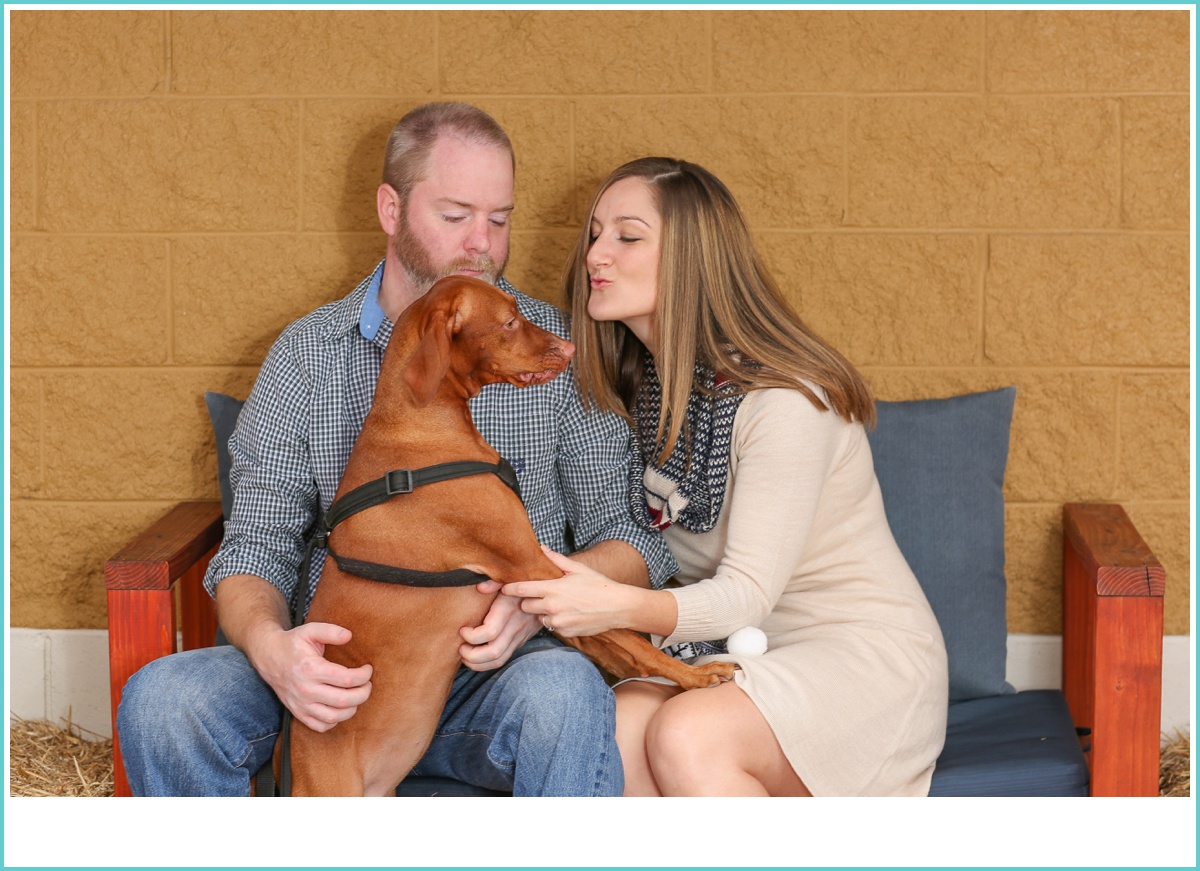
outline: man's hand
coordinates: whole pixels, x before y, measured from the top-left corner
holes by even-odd
[[[350,630],[328,623],[307,623],[290,630],[263,631],[255,640],[252,651],[247,653],[251,663],[297,720],[316,732],[324,732],[353,715],[370,694],[372,666],[367,664],[354,668],[347,668],[323,658],[326,645],[346,644],[351,638]]]
[[[220,624],[231,644],[244,653],[251,664],[298,720],[315,731],[324,732],[353,715],[370,694],[372,667],[368,664],[353,668],[347,668],[324,659],[325,646],[346,644],[352,636],[349,630],[332,624],[312,623],[289,629],[291,618],[287,605],[279,591],[265,579],[250,575],[234,575],[222,580],[216,587],[216,604]]]
[[[464,627],[459,631],[465,642],[459,649],[463,665],[474,671],[487,671],[496,669],[505,664],[515,651],[536,634],[542,627],[537,617],[523,612],[520,607],[520,600],[498,595],[487,614],[481,627]],[[483,594],[491,594],[500,589],[501,584],[488,580],[477,585],[477,589]]]

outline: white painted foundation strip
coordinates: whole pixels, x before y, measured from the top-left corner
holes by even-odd
[[[85,729],[105,737],[111,737],[107,632],[103,630],[50,630],[16,628],[10,629],[10,654],[7,684],[10,711],[26,719],[47,719],[58,723],[68,718]],[[1061,640],[1060,636],[1011,634],[1008,638],[1007,676],[1017,690],[1061,687]],[[1167,636],[1164,641],[1162,729],[1168,733],[1177,728],[1187,733],[1192,719],[1192,636]]]

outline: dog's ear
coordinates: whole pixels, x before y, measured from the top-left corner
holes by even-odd
[[[403,377],[413,395],[415,404],[419,407],[424,407],[433,399],[448,370],[450,359],[450,338],[454,325],[453,313],[441,308],[432,311],[426,321],[422,337],[404,370]]]

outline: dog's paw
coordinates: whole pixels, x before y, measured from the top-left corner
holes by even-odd
[[[736,663],[718,661],[692,667],[695,680],[687,688],[699,688],[715,686],[732,679],[736,668]]]

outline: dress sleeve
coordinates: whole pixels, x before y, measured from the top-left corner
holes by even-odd
[[[633,546],[644,557],[652,586],[658,589],[679,569],[660,533],[644,529],[634,521],[629,504],[629,478],[635,447],[629,426],[617,415],[584,409],[573,380],[564,394],[560,410],[560,430],[557,472],[567,515],[576,547],[582,549],[603,540],[622,540]],[[568,377],[573,378],[573,366]]]
[[[315,518],[318,495],[305,423],[311,389],[310,381],[284,337],[268,353],[253,389],[240,414],[229,447],[231,461],[230,478],[233,501],[222,544],[210,564],[204,583],[211,595],[220,581],[232,575],[251,574],[268,580],[290,602],[296,586],[298,566],[302,560],[306,533]]]
[[[840,459],[851,425],[832,411],[820,411],[797,390],[768,389],[748,395],[736,418],[733,447],[737,462],[735,474],[722,511],[727,514],[727,539],[713,577],[670,591],[678,600],[678,622],[673,634],[661,642],[663,646],[680,642],[723,638],[742,627],[759,626],[776,605],[800,563],[812,531],[823,488]]]

